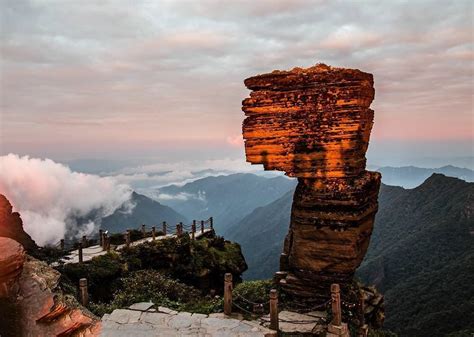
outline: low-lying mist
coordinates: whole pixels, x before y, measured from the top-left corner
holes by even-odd
[[[112,177],[101,177],[94,175],[74,172],[68,167],[48,159],[39,159],[26,156],[21,157],[13,154],[0,157],[0,194],[4,194],[11,202],[15,211],[20,212],[24,224],[24,228],[39,245],[52,244],[65,237],[87,235],[97,230],[100,223],[100,219],[111,214],[123,205],[133,209],[130,199],[132,191],[128,185],[120,183]]]

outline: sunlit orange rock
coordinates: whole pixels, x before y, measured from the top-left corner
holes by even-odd
[[[32,239],[23,231],[22,222],[19,214],[12,211],[12,206],[6,197],[0,195],[0,336],[100,336],[101,324],[99,319],[78,303],[74,297],[63,293],[59,285],[60,273],[45,263],[30,256],[22,245],[23,241],[32,251],[38,248]],[[12,237],[19,240],[16,242]]]
[[[294,195],[289,233],[286,238],[280,266],[279,281],[284,290],[294,295],[307,298],[328,297],[329,284],[336,282],[343,286],[350,283],[367,250],[377,208],[377,198],[380,185],[380,173],[366,171],[366,153],[375,112],[369,108],[374,96],[373,75],[356,70],[330,67],[320,64],[306,69],[296,68],[290,71],[277,71],[245,79],[245,85],[252,91],[249,98],[244,99],[242,109],[247,117],[242,124],[247,162],[262,164],[266,170],[282,170],[289,176],[298,178],[298,184]]]
[[[22,272],[26,254],[24,248],[19,243],[12,239],[0,237],[0,298],[12,298],[17,295],[19,288],[18,282]]]
[[[30,252],[38,248],[36,244],[28,234],[24,231],[23,224],[22,220],[18,212],[14,212],[11,204],[7,198],[4,195],[0,194],[0,237],[8,237],[18,242],[29,252]]]

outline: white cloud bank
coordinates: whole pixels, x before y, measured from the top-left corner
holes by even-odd
[[[130,201],[132,190],[128,185],[122,184],[112,177],[101,177],[93,175],[74,172],[67,167],[45,158],[45,160],[10,154],[0,157],[0,193],[5,195],[11,202],[15,211],[20,212],[25,229],[39,245],[55,243],[69,233],[77,235],[86,235],[95,231],[101,218],[111,214],[122,205]],[[84,219],[83,223],[78,223],[77,219],[88,217],[94,213],[94,219]]]

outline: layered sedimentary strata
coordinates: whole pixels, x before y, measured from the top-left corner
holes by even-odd
[[[0,298],[10,298],[15,297],[19,289],[18,281],[22,272],[26,254],[24,249],[19,243],[12,239],[0,237]]]
[[[4,195],[0,194],[0,236],[4,237],[8,237],[14,240],[19,242],[28,252],[32,252],[38,248],[36,244],[28,234],[24,231],[23,224],[22,220],[18,212],[13,212],[12,206],[8,199]]]
[[[245,85],[252,90],[249,98],[244,99],[242,109],[247,117],[243,123],[243,132],[247,161],[256,164],[262,164],[266,170],[282,170],[289,176],[298,178],[298,184],[293,200],[290,229],[285,241],[279,276],[282,287],[292,294],[304,297],[328,297],[329,283],[349,284],[367,249],[377,208],[377,197],[380,184],[380,173],[365,171],[366,160],[365,156],[373,123],[374,112],[369,108],[374,97],[373,76],[358,70],[335,68],[320,64],[307,69],[296,68],[290,71],[278,71],[245,79]]]
[[[101,322],[85,308],[80,305],[73,296],[64,294],[59,285],[60,273],[43,262],[28,255],[23,243],[34,251],[37,247],[33,240],[23,231],[22,222],[19,214],[12,211],[10,201],[0,194],[0,336],[100,336]],[[12,237],[19,239],[16,242]]]

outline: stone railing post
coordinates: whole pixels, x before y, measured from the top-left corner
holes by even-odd
[[[281,253],[280,256],[280,262],[279,260],[280,268],[279,266],[280,271],[288,271],[289,269],[289,259],[287,254],[285,253]]]
[[[162,226],[163,235],[167,235],[167,225],[165,221],[163,221]]]
[[[81,278],[79,281],[80,300],[81,304],[85,307],[88,303],[88,298],[87,279],[85,278]]]
[[[152,240],[154,241],[156,238],[156,226],[152,226]]]
[[[179,235],[180,237],[183,233],[183,224],[181,221],[179,224]]]
[[[331,290],[332,312],[332,319],[331,324],[335,325],[340,326],[342,322],[341,311],[340,293],[340,289],[339,284],[332,284],[331,286]]]
[[[106,244],[107,242],[107,233],[104,232],[102,236],[102,248],[104,252],[107,248]]]
[[[87,246],[87,237],[88,236],[84,235],[82,237],[82,244],[85,249]]]
[[[176,224],[176,236],[179,236],[180,234],[179,235],[180,231],[180,224],[178,224],[180,223]]]
[[[279,327],[278,310],[278,293],[276,289],[272,289],[271,288],[269,297],[270,297],[269,305],[270,309],[270,329],[278,331]]]
[[[63,252],[65,248],[65,241],[66,240],[62,239],[60,241],[60,248]]]
[[[227,273],[225,274],[224,283],[224,314],[227,315],[231,315],[232,311],[232,291],[233,287],[232,282],[232,275],[231,273]]]
[[[213,230],[214,229],[213,222],[213,217],[210,217],[209,219],[210,225],[210,229]]]
[[[79,263],[82,263],[83,261],[83,251],[82,242],[79,242],[78,251],[78,259]]]
[[[103,247],[103,231],[101,228],[99,231],[99,246]]]
[[[196,226],[196,220],[193,220],[191,233],[192,237],[192,240],[195,240]]]
[[[349,337],[349,331],[346,323],[342,323],[341,303],[340,294],[340,289],[339,284],[332,284],[331,287],[332,317],[333,316],[331,323],[328,326],[328,332],[327,337]]]
[[[146,228],[145,224],[142,224],[141,227],[142,235],[145,239],[146,235]]]
[[[204,220],[202,220],[200,221],[201,227],[201,232],[203,235],[205,228]]]
[[[130,247],[131,237],[131,235],[130,230],[127,230],[125,234],[125,241],[126,247]]]
[[[107,252],[110,252],[111,248],[111,239],[112,238],[108,237],[106,239],[106,248]]]

